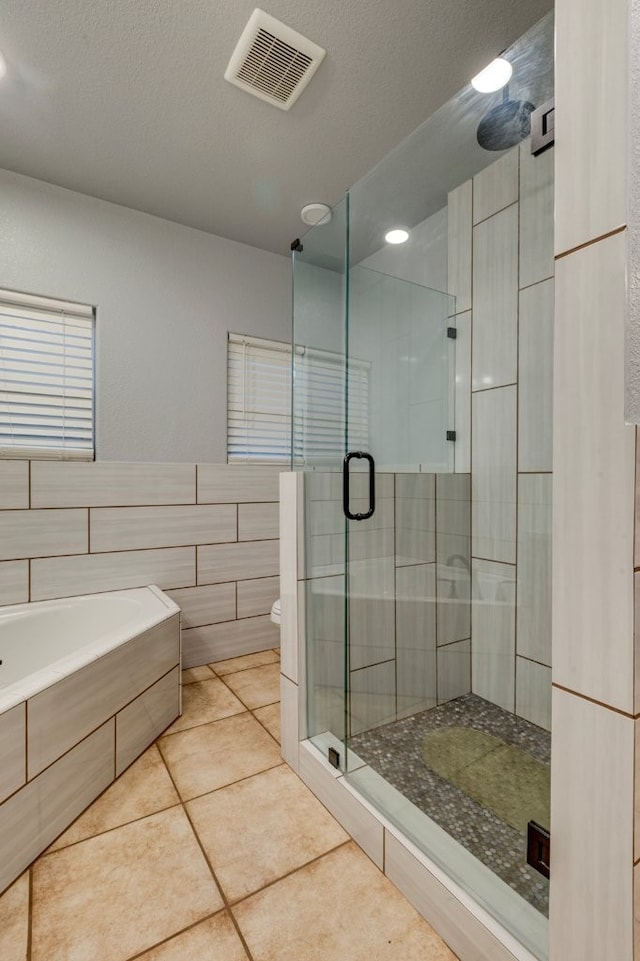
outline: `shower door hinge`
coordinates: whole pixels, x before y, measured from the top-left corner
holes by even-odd
[[[291,251],[298,252],[303,252],[303,246],[299,238],[297,238],[291,243],[290,247]]]
[[[546,878],[549,879],[550,875],[550,832],[532,820],[528,822],[527,831],[527,863],[534,868]]]
[[[456,431],[454,430],[447,430],[446,433],[446,437],[447,441],[456,441]]]
[[[555,118],[554,99],[552,98],[532,112],[530,117],[531,127],[531,151],[532,155],[536,156],[543,152],[554,144],[555,138]]]
[[[340,765],[340,755],[338,751],[333,747],[328,747],[328,758],[329,762],[333,767],[338,769]]]
[[[448,327],[447,330],[447,337],[454,340],[457,339],[457,329],[454,327]]]

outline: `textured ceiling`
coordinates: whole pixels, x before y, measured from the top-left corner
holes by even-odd
[[[0,167],[276,252],[287,253],[292,239],[305,231],[298,212],[306,202],[337,203],[348,188],[461,87],[498,52],[508,46],[551,7],[549,0],[264,0],[262,8],[328,50],[313,81],[288,113],[250,96],[222,80],[229,57],[255,5],[253,0],[4,0],[0,9],[0,47],[9,67],[0,87]]]

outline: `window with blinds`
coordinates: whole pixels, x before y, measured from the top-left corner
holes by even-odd
[[[0,457],[68,459],[92,460],[94,456],[94,314],[93,307],[8,291],[0,290]]]
[[[229,334],[228,353],[228,461],[290,464],[292,449],[296,466],[334,464],[344,456],[346,445],[345,433],[348,427],[350,449],[368,449],[369,363],[350,359],[348,381],[348,423],[345,414],[345,381],[344,356],[335,353],[296,346],[294,366],[295,387],[294,396],[293,440],[291,412],[292,400],[292,349],[288,344]]]

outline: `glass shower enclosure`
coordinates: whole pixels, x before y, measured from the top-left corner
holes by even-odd
[[[502,55],[514,66],[509,88],[488,96],[467,87],[350,190],[329,221],[312,228],[294,250],[292,468],[304,472],[307,725],[309,739],[352,785],[536,956],[546,958],[549,874],[550,646],[551,375],[553,322],[553,149],[532,152],[530,113],[553,97],[553,20],[550,14]],[[384,242],[387,231],[402,226],[410,236],[402,246]]]

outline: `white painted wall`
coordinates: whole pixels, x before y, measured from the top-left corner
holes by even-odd
[[[280,340],[291,340],[290,265],[286,258],[2,170],[0,174],[0,287],[91,303],[97,307],[97,460],[226,462],[226,337],[229,330]]]

